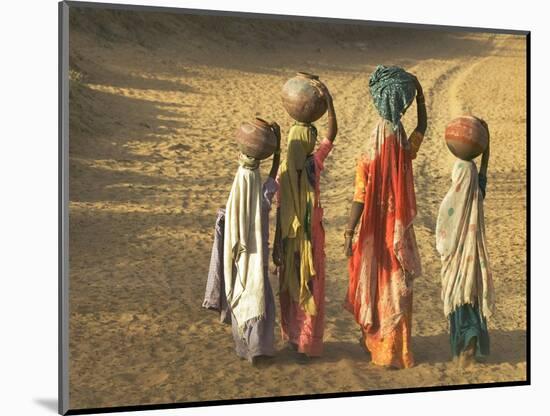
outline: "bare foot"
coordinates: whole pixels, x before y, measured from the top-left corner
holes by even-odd
[[[452,359],[452,365],[456,367],[458,370],[460,367],[460,355],[456,356],[455,355]]]
[[[464,352],[460,354],[458,365],[461,370],[467,369],[468,368],[473,364],[473,360]]]
[[[476,351],[477,337],[472,337],[464,350],[460,356],[460,368],[465,369],[475,363],[475,355]]]
[[[362,335],[359,339],[359,344],[365,353],[369,354],[370,356],[370,352],[366,346],[364,337]]]

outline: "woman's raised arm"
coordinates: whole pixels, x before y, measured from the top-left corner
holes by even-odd
[[[276,179],[280,163],[280,158],[281,148],[280,150],[281,137],[280,126],[275,122],[271,123],[271,127],[276,136],[277,140],[277,147],[274,153],[273,157],[272,166],[269,176],[274,179]]]
[[[487,173],[490,154],[490,136],[489,129],[487,124],[484,119],[479,119],[482,125],[483,125],[487,132],[488,141],[486,150],[484,151],[482,156],[481,163],[478,180],[479,180],[479,186],[480,186],[483,198],[485,198],[486,194],[487,178]]]
[[[328,125],[328,129],[326,137],[329,141],[333,142],[336,137],[338,129],[336,116],[332,97],[327,87],[321,81],[317,80],[312,80],[311,84],[317,88],[321,94],[321,96],[326,100],[327,108]]]
[[[415,75],[414,80],[417,92],[416,94],[417,114],[417,125],[415,129],[417,131],[423,135],[425,134],[427,127],[427,113],[426,109],[425,100],[422,87],[419,81]]]
[[[412,133],[409,139],[411,150],[411,155],[413,159],[415,159],[418,151],[423,140],[427,127],[427,113],[426,109],[425,100],[422,87],[418,80],[414,75],[414,80],[416,88],[417,120],[417,125],[415,129]]]

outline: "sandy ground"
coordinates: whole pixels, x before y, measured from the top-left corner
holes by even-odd
[[[71,13],[70,174],[70,408],[79,408],[191,401],[523,380],[526,376],[526,100],[525,43],[523,37],[465,33],[448,34],[430,31],[296,23],[119,12],[79,12],[73,9]],[[291,123],[279,100],[280,86],[298,69],[318,73],[332,91],[340,128],[335,149],[327,161],[321,184],[327,236],[327,300],[326,349],[323,357],[301,366],[278,339],[278,354],[271,365],[257,370],[234,355],[230,328],[219,323],[215,313],[201,309],[209,261],[216,208],[225,203],[237,164],[233,132],[238,124],[257,115],[278,121],[285,136]],[[359,331],[351,316],[341,306],[347,283],[346,260],[342,253],[343,233],[353,191],[354,165],[366,137],[375,124],[375,113],[368,94],[368,76],[377,63],[402,65],[418,76],[424,86],[429,116],[428,134],[414,167],[419,214],[415,225],[425,274],[415,282],[413,346],[418,364],[410,370],[390,371],[373,366],[358,344]],[[490,323],[492,351],[489,361],[463,373],[451,366],[447,327],[439,295],[440,262],[435,249],[434,233],[437,210],[449,184],[453,159],[443,143],[444,126],[454,116],[471,112],[486,119],[491,129],[492,141],[486,204],[486,225],[497,296],[497,314]],[[403,118],[407,132],[414,128],[416,111],[414,107]],[[327,127],[324,118],[317,124],[321,133]],[[269,160],[261,166],[265,175],[271,166]]]

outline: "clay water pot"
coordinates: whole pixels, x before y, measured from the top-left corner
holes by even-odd
[[[463,160],[472,160],[484,152],[488,144],[488,132],[477,117],[469,116],[461,116],[451,121],[447,126],[445,132],[445,141],[450,151],[457,157]]]
[[[273,154],[277,147],[277,138],[270,124],[261,118],[257,118],[251,122],[245,122],[241,124],[236,133],[236,138],[240,151],[248,156],[261,160],[269,157]]]
[[[299,71],[296,76],[288,80],[284,85],[282,89],[282,102],[285,109],[292,118],[301,122],[310,123],[315,121],[322,117],[327,110],[327,105],[325,99],[321,97],[319,90],[310,84],[310,80],[319,80],[318,76]]]

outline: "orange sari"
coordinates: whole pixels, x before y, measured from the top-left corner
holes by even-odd
[[[378,365],[400,368],[412,367],[414,363],[411,345],[413,279],[421,274],[420,260],[412,223],[416,215],[416,208],[411,155],[408,139],[400,122],[396,131],[392,129],[391,122],[381,119],[368,141],[366,153],[362,156],[357,165],[354,201],[364,203],[364,208],[357,240],[353,247],[353,254],[349,262],[349,284],[345,307],[353,314],[363,333],[362,341],[371,353],[372,361]]]

